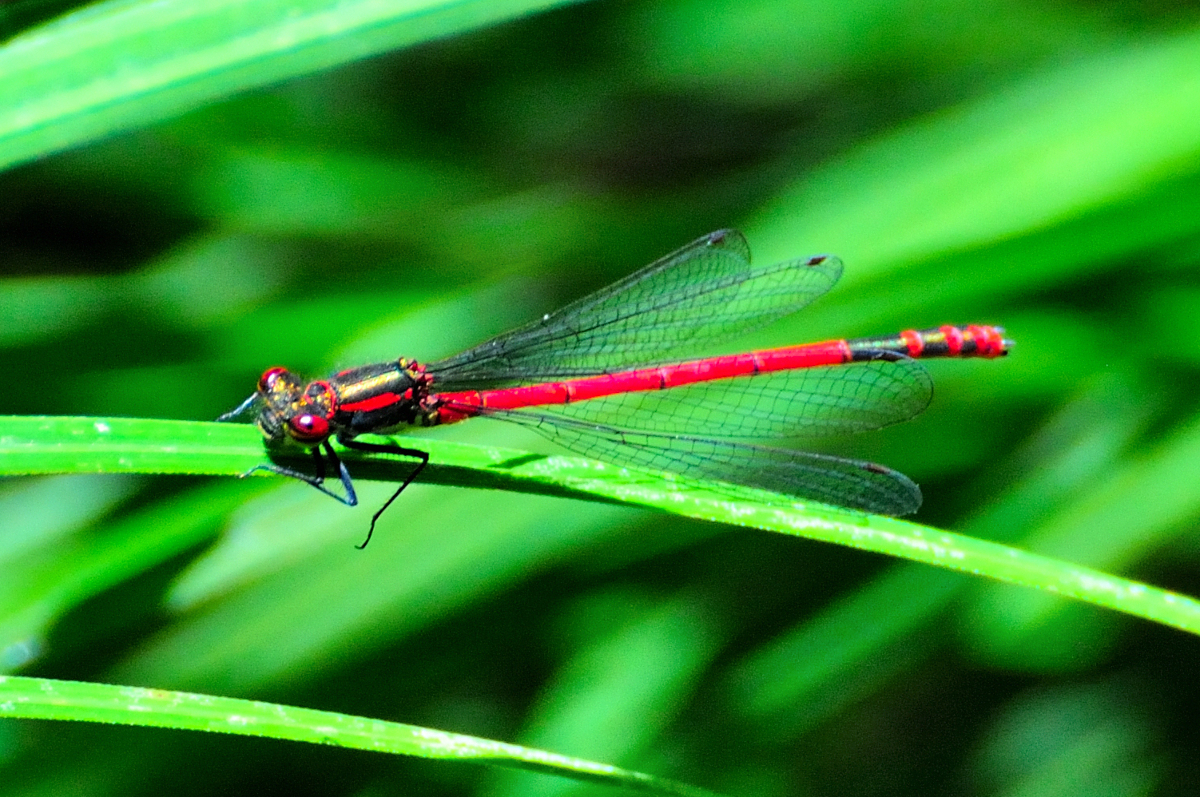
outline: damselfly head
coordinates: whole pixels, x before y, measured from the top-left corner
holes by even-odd
[[[332,432],[331,423],[337,410],[338,402],[336,391],[328,381],[318,380],[309,384],[300,397],[292,403],[288,409],[286,431],[292,439],[306,446],[311,446],[326,440]]]
[[[267,440],[273,442],[279,442],[287,439],[292,436],[288,431],[290,418],[304,410],[298,408],[304,396],[303,385],[297,377],[285,368],[273,367],[262,373],[257,386],[257,402],[259,410],[256,420],[256,424]]]

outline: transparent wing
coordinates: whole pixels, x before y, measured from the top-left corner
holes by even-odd
[[[724,229],[701,238],[612,285],[525,326],[499,336],[458,355],[428,366],[439,391],[466,390],[600,374],[669,360],[704,343],[748,331],[799,309],[828,291],[841,275],[842,263],[833,256],[821,256],[760,267],[751,267],[748,246],[740,232]]]
[[[918,486],[901,473],[872,463],[804,452],[685,436],[639,432],[519,411],[494,411],[487,415],[528,426],[559,445],[581,455],[617,464],[672,472],[693,478],[712,479],[770,490],[807,499],[879,514],[900,515],[916,512],[923,500]]]

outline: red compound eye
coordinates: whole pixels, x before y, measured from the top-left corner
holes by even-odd
[[[272,367],[263,373],[258,383],[258,388],[260,392],[269,392],[280,375],[286,373],[286,369],[282,367]]]
[[[289,421],[289,426],[292,436],[298,440],[305,442],[317,442],[323,440],[329,436],[330,432],[329,422],[325,418],[308,413],[292,417]]]

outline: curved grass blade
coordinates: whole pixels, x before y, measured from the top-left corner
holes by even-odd
[[[562,4],[563,0],[418,0],[386,4],[371,0],[207,0],[201,4],[192,0],[112,0],[90,6],[17,36],[0,47],[0,169],[117,132],[143,126],[251,88],[344,64],[396,48],[464,32]]]
[[[700,788],[613,766],[506,743],[422,727],[337,713],[257,701],[145,688],[14,676],[0,677],[0,717],[83,721],[256,736],[427,758],[466,761],[551,774],[659,794],[692,797],[712,797],[714,793]]]
[[[435,484],[493,488],[623,503],[710,521],[757,528],[867,550],[1044,590],[1200,634],[1200,601],[1078,565],[987,541],[894,519],[798,501],[794,497],[717,482],[686,480],[582,459],[410,438],[403,445],[429,451],[431,461],[419,480]],[[136,419],[0,416],[0,475],[106,472],[234,475],[267,461],[259,432],[247,425]],[[342,454],[355,478],[401,481],[411,469],[411,461],[346,452]]]

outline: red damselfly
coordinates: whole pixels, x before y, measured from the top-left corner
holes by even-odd
[[[758,327],[799,309],[827,292],[841,276],[842,263],[828,254],[761,267],[751,266],[748,244],[737,230],[721,230],[703,237],[610,286],[557,311],[450,358],[428,364],[402,359],[352,368],[306,384],[285,368],[271,368],[262,375],[255,393],[220,420],[228,420],[256,407],[256,422],[270,447],[310,449],[315,463],[315,475],[271,464],[254,467],[299,479],[350,506],[358,503],[351,476],[329,441],[335,437],[345,448],[415,458],[415,468],[373,518],[367,542],[379,517],[428,462],[427,452],[357,439],[359,435],[387,433],[408,426],[434,426],[479,417],[499,418],[528,426],[571,451],[610,462],[763,488],[835,505],[895,516],[914,512],[922,502],[918,486],[901,473],[873,463],[742,442],[771,437],[838,434],[874,429],[914,417],[932,398],[932,381],[917,357],[1002,357],[1012,345],[997,326],[947,326],[884,337],[832,341],[699,359],[685,359],[702,345]],[[328,464],[337,472],[345,495],[332,492],[324,483]]]

